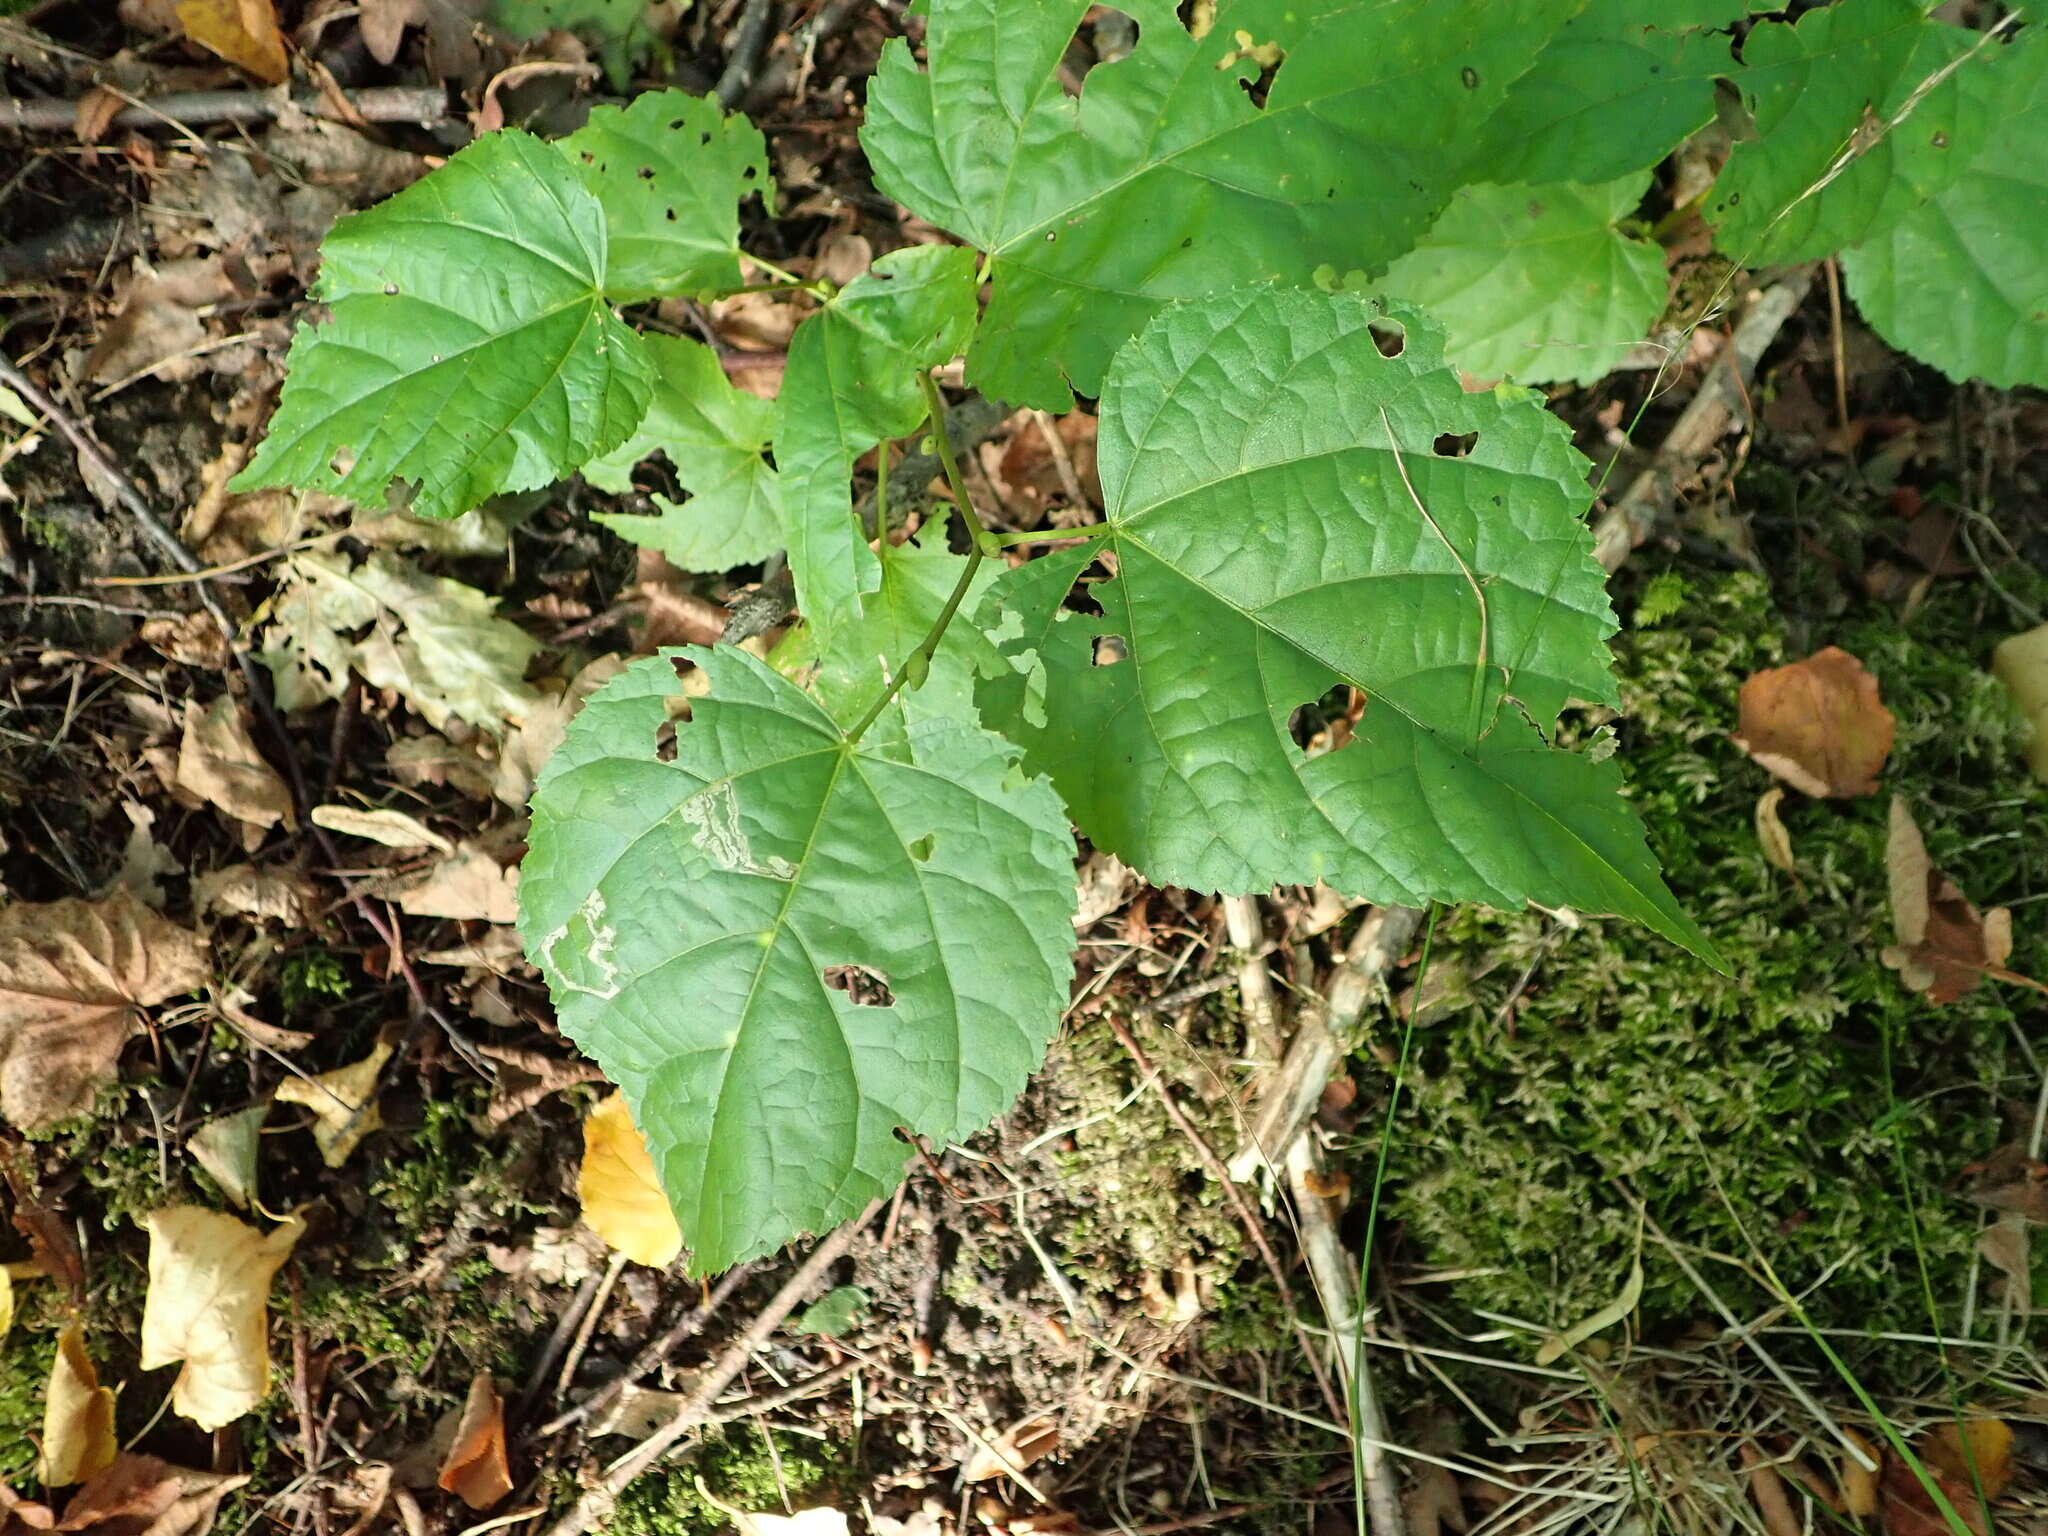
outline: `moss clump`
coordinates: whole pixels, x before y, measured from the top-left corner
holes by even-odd
[[[1434,1264],[1475,1273],[1459,1285],[1469,1303],[1547,1326],[1570,1324],[1618,1292],[1638,1239],[1631,1192],[1677,1242],[1772,1268],[1822,1327],[1923,1332],[1956,1326],[1977,1217],[1942,1186],[2004,1139],[2003,1113],[2036,1081],[2017,1045],[2016,994],[1987,982],[1947,1009],[1909,994],[1878,957],[1891,934],[1884,860],[1888,798],[1783,805],[1801,876],[1794,881],[1766,864],[1753,829],[1753,805],[1771,781],[1730,743],[1742,679],[1793,657],[1762,582],[1695,577],[1675,612],[1669,583],[1657,593],[1666,621],[1622,636],[1616,658],[1630,715],[1622,734],[1635,799],[1674,891],[1729,960],[1724,978],[1640,929],[1604,920],[1567,932],[1540,915],[1461,912],[1444,919],[1438,952],[1471,977],[1472,1003],[1418,1033],[1413,1112],[1395,1142],[1396,1209]],[[2003,622],[1978,610],[1979,589],[1941,588],[1908,629],[1887,620],[1837,623],[1810,641],[1845,646],[1877,674],[1899,730],[1885,784],[1912,800],[1934,857],[1982,908],[2048,888],[2047,793],[2023,775],[2015,716],[1983,665]],[[1654,1322],[1710,1315],[1710,1307],[1657,1243],[1647,1241],[1643,1314]],[[1732,1264],[1702,1261],[1718,1292],[1746,1316],[1770,1305],[1769,1290]],[[2048,975],[2048,943],[2023,932],[2013,966]]]
[[[33,1475],[38,1456],[36,1441],[41,1437],[45,1388],[54,1361],[57,1338],[55,1330],[30,1330],[19,1325],[0,1345],[0,1483],[10,1484],[20,1493]]]
[[[626,1489],[606,1529],[616,1536],[708,1536],[730,1530],[733,1518],[698,1492],[698,1478],[722,1504],[752,1513],[782,1513],[785,1491],[792,1509],[828,1502],[832,1484],[847,1476],[851,1464],[846,1450],[834,1444],[748,1425],[737,1425],[709,1434],[691,1457],[662,1475],[638,1478]]]
[[[1070,1145],[1054,1159],[1072,1214],[1056,1232],[1065,1271],[1093,1291],[1126,1291],[1141,1272],[1172,1272],[1188,1259],[1212,1274],[1228,1274],[1242,1256],[1245,1236],[1188,1139],[1172,1122],[1150,1088],[1132,1097],[1140,1078],[1127,1052],[1105,1024],[1082,1023],[1056,1044],[1045,1079],[1055,1100],[1045,1110],[1046,1124],[1075,1126]],[[1213,1147],[1234,1147],[1237,1130],[1228,1096],[1213,1076],[1201,1070],[1187,1042],[1134,1020],[1131,1026],[1181,1106]]]

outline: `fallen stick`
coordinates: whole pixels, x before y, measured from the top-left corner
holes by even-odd
[[[1238,1181],[1249,1179],[1262,1165],[1278,1170],[1285,1167],[1289,1151],[1312,1117],[1324,1090],[1350,1047],[1347,1037],[1389,971],[1406,950],[1421,921],[1419,910],[1391,905],[1375,909],[1362,923],[1329,985],[1321,1007],[1302,1011],[1286,1055],[1266,1087],[1244,1143],[1227,1166]]]
[[[1714,364],[1662,444],[1650,466],[1637,475],[1622,496],[1599,515],[1594,524],[1596,559],[1611,573],[1672,514],[1679,492],[1696,482],[1700,466],[1732,424],[1748,414],[1750,385],[1760,358],[1805,297],[1815,277],[1812,265],[1793,269],[1753,300],[1735,330],[1730,349]]]
[[[814,1286],[849,1249],[885,1204],[877,1199],[862,1214],[825,1237],[739,1336],[706,1368],[673,1419],[652,1434],[577,1499],[574,1505],[550,1528],[546,1536],[579,1536],[608,1522],[622,1492],[639,1475],[663,1459],[679,1440],[711,1420],[717,1400]]]
[[[140,100],[117,111],[108,127],[190,126],[268,121],[281,115],[288,106],[322,118],[341,121],[330,100],[315,92],[219,90],[167,94]],[[430,123],[448,116],[448,95],[443,87],[370,87],[347,97],[364,121]],[[81,106],[74,100],[0,98],[0,128],[22,133],[73,129]]]

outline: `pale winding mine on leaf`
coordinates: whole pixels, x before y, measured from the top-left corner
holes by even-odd
[[[907,1155],[898,1126],[941,1140],[971,1135],[1016,1098],[1056,1029],[1072,970],[1073,840],[1052,788],[1020,769],[1016,749],[966,719],[918,718],[852,741],[816,701],[742,650],[676,652],[700,663],[711,686],[676,730],[674,760],[663,762],[655,742],[682,687],[669,655],[635,663],[588,702],[539,780],[521,895],[528,951],[552,985],[563,1030],[598,1061],[632,1107],[698,1270],[713,1271],[849,1217],[899,1181]]]

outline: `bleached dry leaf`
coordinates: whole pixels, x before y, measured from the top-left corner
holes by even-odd
[[[1772,866],[1788,874],[1796,874],[1796,862],[1788,830],[1783,823],[1779,811],[1785,792],[1775,785],[1759,797],[1753,814],[1759,844],[1766,859]]]
[[[472,1510],[483,1510],[501,1501],[513,1486],[508,1466],[502,1401],[491,1375],[486,1371],[473,1378],[452,1444],[438,1474],[438,1486],[457,1495]]]
[[[1897,943],[1881,952],[1884,964],[1899,971],[1903,983],[1938,1005],[1950,1003],[1969,992],[1986,973],[2002,973],[2012,949],[2010,910],[2000,907],[1981,915],[1954,884],[1931,864],[1920,830],[1903,798],[1894,797],[1891,805],[1887,849],[1887,874]]]
[[[111,1466],[119,1449],[114,1432],[114,1391],[99,1385],[96,1371],[86,1351],[82,1327],[74,1321],[61,1332],[46,1391],[42,1450],[38,1475],[47,1487],[62,1487],[86,1481]]]
[[[2030,722],[2032,733],[2027,755],[2029,769],[2038,780],[2048,781],[2048,625],[2043,625],[2003,641],[1993,652],[1992,672],[2007,689],[2023,716]]]
[[[271,1281],[306,1227],[296,1214],[266,1235],[233,1217],[194,1206],[174,1206],[151,1212],[145,1222],[149,1237],[149,1278],[141,1330],[140,1365],[145,1371],[183,1362],[172,1391],[172,1409],[206,1430],[218,1429],[258,1406],[269,1387],[267,1299]]]
[[[606,1409],[591,1421],[589,1432],[593,1437],[620,1436],[637,1442],[645,1439],[674,1421],[688,1401],[690,1394],[635,1386],[629,1384],[619,1392]]]
[[[121,867],[114,882],[132,892],[145,906],[161,911],[166,896],[161,883],[163,876],[182,874],[182,867],[168,849],[154,838],[155,811],[133,801],[122,801],[122,810],[131,822],[130,834],[124,845]]]
[[[223,912],[298,928],[311,922],[318,901],[311,883],[295,871],[261,869],[249,863],[238,863],[196,877],[193,886],[193,902],[201,913]]]
[[[409,915],[512,924],[518,917],[517,893],[519,874],[517,868],[501,866],[495,858],[474,843],[465,841],[454,852],[427,870],[377,881],[374,894],[395,903]]]
[[[472,750],[455,744],[437,732],[415,737],[403,737],[394,741],[386,751],[386,763],[400,782],[408,786],[447,784],[478,798],[492,794],[493,767]],[[545,713],[547,707],[544,703],[537,712]]]
[[[193,1132],[186,1141],[187,1150],[233,1205],[242,1210],[252,1209],[256,1201],[261,1131],[269,1105],[260,1103],[243,1110],[213,1118]]]
[[[847,1536],[850,1524],[844,1514],[829,1507],[816,1507],[798,1511],[790,1515],[750,1512],[725,1502],[712,1493],[699,1475],[695,1480],[700,1497],[731,1519],[741,1536]]]
[[[1894,740],[1894,719],[1881,702],[1877,680],[1849,653],[1831,645],[1798,663],[1757,673],[1745,681],[1740,691],[1737,742],[1758,764],[1802,793],[1816,797],[1851,797],[1873,794]]]
[[[669,1202],[660,1186],[646,1142],[635,1125],[623,1095],[614,1093],[591,1110],[584,1123],[584,1154],[579,1173],[578,1190],[583,1218],[608,1244],[634,1262],[664,1268],[680,1254],[683,1239]]]
[[[313,1133],[327,1168],[340,1168],[364,1138],[382,1126],[375,1097],[381,1073],[393,1053],[393,1046],[380,1041],[365,1058],[342,1068],[308,1077],[288,1077],[277,1086],[276,1101],[304,1105],[314,1117]]]
[[[365,809],[335,804],[314,807],[309,818],[323,828],[400,849],[427,847],[443,853],[452,853],[455,845],[408,814],[388,808]]]
[[[274,672],[280,706],[293,710],[342,695],[352,669],[373,687],[392,690],[436,730],[459,718],[494,734],[519,723],[539,699],[523,674],[539,646],[526,632],[497,615],[495,601],[474,588],[427,574],[384,550],[355,567],[343,555],[308,549],[295,555],[282,573],[283,585],[270,604],[261,657]]]
[[[267,83],[280,85],[288,78],[289,66],[273,0],[180,0],[175,11],[186,37]]]
[[[292,797],[282,778],[259,753],[237,701],[225,692],[203,709],[195,703],[187,703],[177,767],[177,786],[256,830],[245,836],[245,846],[251,848],[261,840],[261,830],[294,820]]]
[[[560,694],[542,699],[530,711],[518,729],[505,739],[496,767],[491,792],[504,803],[523,809],[530,798],[537,773],[560,744],[568,724],[586,700],[626,666],[626,657],[611,655],[599,658],[583,667]]]
[[[140,1028],[138,1010],[201,987],[207,978],[205,940],[149,911],[131,892],[118,888],[102,901],[65,900],[46,904],[16,902],[0,910],[0,1118],[31,1131],[89,1110],[97,1090],[114,1076],[122,1047]]]

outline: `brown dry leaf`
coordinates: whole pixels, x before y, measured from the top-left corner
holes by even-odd
[[[233,1217],[194,1206],[174,1206],[151,1212],[144,1222],[150,1238],[148,1285],[141,1328],[140,1368],[148,1370],[183,1362],[172,1391],[172,1409],[204,1429],[218,1429],[258,1406],[268,1389],[270,1372],[267,1301],[271,1281],[306,1227],[295,1214],[267,1235]]]
[[[28,1159],[10,1141],[0,1140],[0,1182],[4,1182],[13,1201],[11,1223],[30,1245],[30,1267],[68,1289],[76,1297],[83,1298],[84,1262],[69,1224],[44,1200]],[[18,1269],[14,1272],[18,1279],[24,1272]]]
[[[492,794],[493,767],[471,748],[459,746],[436,732],[395,739],[386,750],[386,763],[400,784],[416,787],[423,784],[450,785],[469,795],[482,798]]]
[[[1754,1444],[1746,1441],[1740,1445],[1739,1454],[1747,1473],[1750,1489],[1769,1536],[1805,1536],[1804,1527],[1793,1507],[1789,1492],[1775,1465],[1766,1460]]]
[[[591,1421],[589,1432],[593,1438],[608,1435],[620,1436],[637,1442],[642,1441],[674,1421],[689,1401],[689,1394],[641,1387],[629,1384],[622,1389],[605,1410]]]
[[[289,827],[294,824],[292,795],[283,780],[256,748],[248,724],[236,700],[224,692],[203,709],[193,702],[186,705],[177,766],[176,786],[216,807],[246,825],[243,838],[245,849],[252,850],[262,839],[262,831],[282,823]]]
[[[1041,1414],[1026,1418],[986,1443],[976,1443],[963,1468],[963,1481],[974,1483],[1020,1472],[1058,1448],[1060,1436],[1057,1424],[1050,1416]]]
[[[1880,1523],[1886,1536],[1955,1536],[1947,1517],[1910,1467],[1895,1456],[1886,1456],[1881,1475]],[[1989,1511],[1967,1482],[1959,1481],[1930,1465],[1927,1472],[1967,1529],[1979,1536],[1991,1536],[1992,1526]]]
[[[190,257],[168,262],[128,283],[119,307],[84,360],[80,374],[85,380],[115,383],[152,373],[165,382],[188,381],[209,369],[211,355],[199,353],[210,337],[202,313],[239,295],[220,257]]]
[[[211,1527],[221,1499],[249,1482],[249,1474],[234,1475],[206,1472],[174,1466],[153,1457],[122,1453],[103,1471],[73,1493],[55,1530],[110,1536],[204,1536]]]
[[[46,1392],[42,1450],[38,1476],[47,1487],[60,1487],[82,1482],[110,1468],[119,1449],[114,1430],[115,1397],[111,1388],[100,1387],[93,1363],[85,1350],[82,1326],[74,1322],[61,1332]]]
[[[627,658],[617,655],[602,656],[581,668],[560,694],[549,696],[529,712],[516,730],[504,740],[490,790],[503,803],[522,809],[527,805],[538,772],[563,739],[567,726],[591,695],[625,668]]]
[[[584,1123],[584,1153],[578,1176],[578,1194],[583,1220],[611,1246],[630,1260],[657,1268],[670,1264],[682,1250],[682,1236],[668,1200],[660,1186],[651,1155],[622,1094],[614,1093],[592,1108]]]
[[[175,12],[187,38],[270,84],[282,84],[289,76],[289,66],[273,0],[179,0]]]
[[[1734,740],[1760,765],[1801,792],[1814,797],[1852,797],[1873,794],[1894,740],[1894,718],[1881,702],[1877,680],[1850,654],[1832,645],[1795,664],[1754,674],[1742,684],[1739,699],[1739,730]]]
[[[1434,1464],[1423,1466],[1415,1482],[1402,1496],[1402,1506],[1411,1536],[1439,1536],[1444,1529],[1463,1534],[1469,1525],[1457,1479],[1448,1469]]]
[[[341,1168],[363,1139],[382,1126],[375,1097],[383,1068],[393,1054],[393,1046],[380,1041],[365,1058],[342,1068],[308,1077],[288,1077],[276,1087],[275,1100],[305,1106],[314,1116],[313,1134],[327,1168]]]
[[[360,25],[366,47],[380,63],[389,65],[396,58],[405,26],[424,26],[426,34],[426,67],[430,78],[474,84],[481,71],[482,53],[478,43],[476,20],[484,10],[483,0],[362,0]]]
[[[518,919],[518,868],[502,866],[492,855],[473,842],[464,841],[448,856],[424,871],[377,881],[372,889],[380,898],[393,901],[409,915],[510,924]]]
[[[579,1058],[558,1058],[539,1051],[509,1046],[479,1045],[479,1053],[500,1065],[485,1118],[492,1127],[500,1126],[547,1097],[569,1087],[602,1080],[601,1072],[594,1064]]]
[[[2048,1224],[2048,1164],[2029,1158],[2026,1144],[2014,1141],[1997,1149],[1988,1158],[1966,1170],[1974,1176],[1969,1193],[1970,1198],[1989,1208],[2016,1214],[2028,1220]]]
[[[114,1077],[123,1045],[141,1029],[138,1010],[203,986],[208,974],[204,939],[154,914],[129,891],[119,888],[99,902],[70,899],[45,904],[17,902],[0,909],[0,1117],[25,1130],[36,1130],[90,1110],[96,1091]]]
[[[1879,1470],[1882,1460],[1875,1447],[1856,1430],[1845,1428],[1843,1433],[1855,1450],[1862,1454],[1863,1461],[1845,1453],[1841,1458],[1842,1466],[1839,1487],[1843,1510],[1857,1520],[1869,1519],[1876,1512],[1879,1501]]]
[[[2048,781],[2048,624],[2001,641],[1993,653],[1992,672],[2010,693],[2016,706],[2031,725],[2032,733],[2027,752],[2028,767],[2037,780]]]
[[[232,659],[232,652],[219,625],[209,614],[199,612],[144,620],[139,629],[140,638],[168,659],[184,666],[204,670],[223,670]]]
[[[1903,982],[1939,1006],[1952,1002],[1969,992],[1985,973],[2002,973],[2012,947],[2010,911],[2002,906],[1981,915],[1948,878],[1932,866],[1920,832],[1903,797],[1893,797],[1887,845],[1887,871],[1896,942],[1882,952],[1883,963],[1899,971]]]
[[[1796,874],[1796,862],[1789,834],[1779,814],[1779,808],[1784,798],[1784,789],[1774,786],[1759,797],[1754,814],[1755,828],[1759,843],[1766,859],[1772,866],[1788,874]]]
[[[1968,1487],[1981,1487],[1985,1497],[1996,1499],[2012,1481],[2015,1471],[2013,1459],[2014,1433],[2009,1424],[1996,1417],[1980,1417],[1962,1423],[1950,1422],[1937,1425],[1921,1437],[1918,1449],[1923,1461]]]
[[[486,1371],[473,1378],[452,1444],[438,1474],[438,1487],[458,1495],[472,1510],[485,1510],[503,1499],[513,1488],[507,1459],[503,1403],[492,1378]]]
[[[2032,1314],[2032,1270],[2030,1247],[2025,1218],[2017,1213],[2006,1212],[1981,1232],[1977,1245],[1978,1254],[2003,1276],[2002,1297],[2016,1316],[2026,1317]]]

